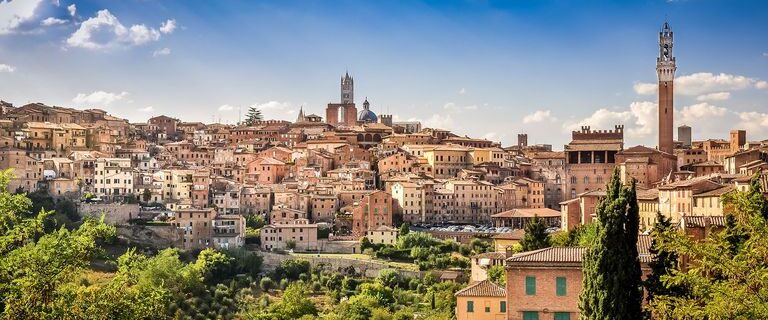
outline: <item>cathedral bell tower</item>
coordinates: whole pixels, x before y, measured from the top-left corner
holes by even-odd
[[[665,22],[659,34],[659,55],[657,59],[657,71],[659,90],[658,104],[659,106],[658,113],[659,111],[658,149],[669,154],[673,154],[674,149],[673,134],[673,117],[674,113],[673,98],[673,86],[676,67],[676,61],[673,52],[673,33],[667,22]]]
[[[341,80],[341,104],[354,103],[354,92],[353,79],[347,72]]]

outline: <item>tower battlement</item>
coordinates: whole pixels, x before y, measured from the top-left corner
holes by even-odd
[[[575,140],[623,140],[624,134],[624,125],[615,125],[613,130],[592,130],[590,126],[581,126],[581,129],[578,131],[572,131],[572,139]]]

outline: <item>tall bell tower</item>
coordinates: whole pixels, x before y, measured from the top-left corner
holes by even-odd
[[[658,103],[659,107],[658,112],[659,112],[658,149],[669,154],[673,154],[674,149],[673,134],[673,121],[674,117],[673,94],[673,87],[676,68],[676,61],[673,52],[673,33],[667,22],[665,22],[659,34],[659,43],[660,49],[656,67],[658,79],[659,91]]]
[[[354,92],[353,79],[347,72],[341,80],[341,104],[354,103]]]

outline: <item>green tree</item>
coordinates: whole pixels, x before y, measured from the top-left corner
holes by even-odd
[[[536,250],[549,247],[551,246],[550,236],[546,233],[546,226],[542,218],[535,216],[524,226],[525,232],[524,237],[520,243],[522,245],[523,251],[527,251]]]
[[[669,241],[666,236],[674,229],[670,219],[661,214],[661,212],[657,212],[655,225],[651,232],[652,242],[651,246],[649,250],[653,257],[649,265],[651,272],[643,283],[645,289],[647,294],[646,298],[648,302],[652,301],[654,297],[658,295],[667,296],[673,295],[678,296],[684,292],[680,286],[669,286],[664,284],[662,280],[672,274],[673,270],[676,270],[678,262],[678,257],[677,253],[667,250],[662,245],[665,241]]]
[[[607,194],[598,204],[596,209],[598,234],[593,246],[587,248],[583,258],[583,281],[579,304],[582,319],[638,319],[642,317],[641,307],[642,299],[640,266],[637,252],[638,208],[634,181],[630,187],[622,185],[618,170],[614,170],[613,176],[607,187]]]
[[[255,125],[256,122],[263,120],[263,117],[261,111],[255,106],[250,106],[248,110],[246,116],[245,123],[247,126],[251,126]]]
[[[149,202],[151,199],[151,193],[149,189],[145,188],[142,193],[142,200],[145,202]]]
[[[408,223],[407,222],[403,222],[405,223],[402,223],[399,229],[399,230],[398,236],[403,236],[407,235],[410,231],[410,227]]]
[[[489,280],[503,287],[505,286],[506,282],[506,275],[505,270],[503,265],[496,265],[487,269],[487,275]]]
[[[668,294],[656,294],[648,307],[654,318],[667,319],[768,319],[768,246],[768,224],[764,215],[766,203],[760,183],[758,174],[753,177],[748,192],[734,191],[723,196],[723,201],[729,213],[732,213],[731,228],[738,230],[740,239],[736,242],[729,230],[711,233],[706,239],[698,240],[673,230],[668,231],[665,235],[668,240],[661,244],[662,249],[686,258],[690,263],[686,264],[685,269],[677,269],[662,279],[662,283],[668,288],[675,286],[683,286],[686,290],[684,295]]]

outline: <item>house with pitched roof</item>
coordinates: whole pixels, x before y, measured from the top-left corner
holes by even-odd
[[[456,301],[456,310],[455,312],[457,320],[500,320],[507,319],[507,307],[506,290],[502,287],[488,280],[483,280],[472,284],[465,288],[460,290],[455,293]]]

